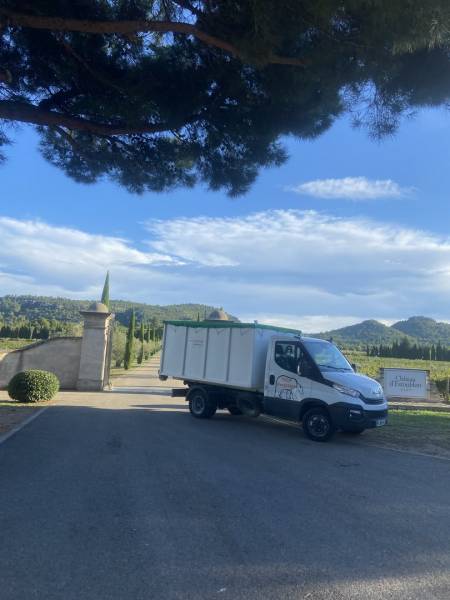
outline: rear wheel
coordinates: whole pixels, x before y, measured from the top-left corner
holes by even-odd
[[[189,409],[192,415],[197,418],[211,418],[215,413],[217,409],[217,403],[209,397],[206,391],[200,388],[195,388],[188,393]]]
[[[227,408],[230,414],[236,416],[242,415],[243,413],[238,407],[234,406],[230,406]]]
[[[306,412],[302,419],[302,424],[305,435],[310,439],[314,441],[324,442],[330,439],[334,433],[335,429],[330,416],[326,409],[319,407],[313,407]]]

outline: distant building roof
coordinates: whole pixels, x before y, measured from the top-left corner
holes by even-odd
[[[213,310],[207,318],[206,321],[228,321],[230,320],[226,312],[221,308]]]

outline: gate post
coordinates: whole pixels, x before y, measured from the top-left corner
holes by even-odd
[[[91,305],[87,311],[80,311],[84,319],[84,329],[81,350],[80,362],[77,386],[77,390],[88,391],[101,391],[108,384],[109,374],[109,368],[108,361],[110,360],[109,341],[111,335],[113,315],[104,304],[96,302]]]

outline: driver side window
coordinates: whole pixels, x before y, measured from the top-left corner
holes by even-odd
[[[283,369],[291,372],[297,374],[299,365],[301,360],[302,352],[300,346],[295,343],[287,341],[288,342],[276,342],[275,347],[275,361],[277,365]]]

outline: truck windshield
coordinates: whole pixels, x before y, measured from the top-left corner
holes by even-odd
[[[352,371],[352,368],[346,359],[336,346],[328,342],[319,340],[303,340],[303,343],[314,361],[321,371]]]

